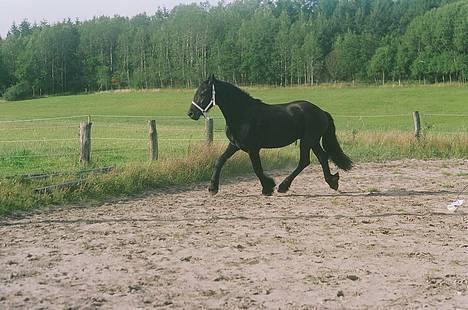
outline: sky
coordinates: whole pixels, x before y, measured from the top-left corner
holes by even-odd
[[[5,38],[8,31],[13,23],[20,24],[25,18],[31,23],[35,22],[39,23],[44,20],[51,24],[70,18],[74,21],[77,17],[80,21],[91,19],[95,16],[102,16],[100,15],[112,16],[116,14],[130,17],[145,12],[150,16],[160,7],[171,8],[178,4],[185,3],[200,2],[200,0],[0,0],[0,37]],[[209,3],[217,3],[210,0]]]

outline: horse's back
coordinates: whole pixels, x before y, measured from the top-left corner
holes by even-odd
[[[279,147],[287,145],[312,133],[316,134],[318,139],[322,135],[328,125],[327,117],[324,111],[312,103],[307,101],[296,101],[287,103],[271,105],[263,104],[257,112],[255,131],[257,136],[262,143],[262,147],[271,148]]]
[[[291,102],[282,104],[280,105],[288,112],[285,112],[289,114],[298,121],[302,121],[305,127],[304,130],[320,131],[324,131],[328,126],[328,120],[327,113],[318,106],[309,101],[303,100],[299,100]]]

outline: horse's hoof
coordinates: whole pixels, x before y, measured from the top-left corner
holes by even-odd
[[[270,187],[266,188],[262,188],[262,194],[266,196],[270,196],[272,195],[274,191],[274,187]]]
[[[289,189],[289,185],[287,185],[283,183],[281,183],[278,188],[278,192],[281,193],[286,193]]]
[[[339,184],[339,174],[337,173],[333,175],[332,174],[330,178],[326,179],[326,181],[330,187],[331,188],[335,190],[338,190]]]
[[[209,190],[209,193],[213,196],[217,194],[218,192],[218,187],[214,187],[210,186],[208,190]]]
[[[329,184],[330,188],[335,189],[333,190],[338,190],[339,184],[339,174],[337,173],[333,175],[332,175],[330,179],[326,182]]]
[[[274,191],[274,189],[276,185],[275,181],[271,178],[267,178],[263,183],[262,181],[262,194],[266,196],[271,196]]]

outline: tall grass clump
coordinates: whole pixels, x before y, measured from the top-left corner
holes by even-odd
[[[135,163],[116,168],[109,174],[92,174],[85,177],[79,185],[73,188],[62,190],[55,190],[46,194],[38,194],[33,191],[38,187],[44,184],[22,179],[3,180],[0,184],[0,215],[10,215],[20,211],[32,210],[38,207],[50,205],[82,202],[90,204],[97,203],[115,198],[140,194],[148,190],[159,189],[171,186],[188,186],[194,183],[208,181],[211,176],[215,160],[224,150],[224,145],[214,145],[208,148],[204,146],[193,147],[189,152],[188,156],[171,159],[166,159],[149,163]],[[265,169],[283,168],[296,161],[296,154],[287,150],[270,150],[261,153]],[[224,177],[230,177],[253,172],[249,158],[245,153],[239,152],[228,161],[221,172]],[[63,178],[52,179],[47,182],[59,182],[70,181]]]
[[[461,159],[468,158],[468,135],[464,133],[424,133],[418,140],[412,132],[393,131],[379,132],[365,131],[361,132],[351,131],[346,131],[339,134],[344,150],[348,152],[354,160],[361,161],[377,161],[401,159],[407,158],[416,159],[442,159],[457,158]]]

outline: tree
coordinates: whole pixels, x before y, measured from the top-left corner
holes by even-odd
[[[125,88],[176,87],[194,87],[210,73],[216,73],[220,78],[240,84],[250,83],[279,85],[312,84],[318,81],[370,81],[374,79],[419,79],[432,82],[457,80],[467,81],[468,22],[468,5],[466,1],[446,0],[281,0],[275,1],[237,0],[228,3],[220,2],[213,7],[208,3],[180,5],[171,10],[160,9],[152,15],[141,14],[131,18],[116,16],[111,17],[101,16],[82,22],[66,20],[52,25],[43,22],[31,25],[27,20],[12,25],[6,38],[0,41],[0,91],[23,82],[31,87],[35,95]]]
[[[243,22],[239,32],[239,37],[241,40],[241,67],[245,78],[245,82],[258,83],[271,83],[275,81],[275,75],[270,64],[273,63],[272,56],[274,41],[274,35],[277,30],[277,25],[276,21],[273,17],[270,9],[266,8],[262,8],[255,13],[251,20]]]
[[[316,77],[321,68],[323,60],[323,52],[320,46],[317,35],[313,32],[309,32],[304,39],[304,43],[302,47],[305,62],[306,66],[306,76],[305,81],[311,85],[313,85],[317,79]]]
[[[391,71],[394,64],[394,54],[390,46],[382,46],[377,49],[369,64],[369,75],[374,76],[381,74],[382,84],[386,84],[385,83],[386,74],[388,76],[389,72]]]
[[[4,42],[0,37],[0,96],[2,95],[6,88],[10,85],[9,80],[9,74],[7,68],[5,64],[3,52],[3,46]]]
[[[336,60],[339,69],[337,73],[338,74],[337,78],[343,80],[354,81],[358,79],[366,79],[367,73],[367,65],[375,51],[375,40],[370,34],[364,34],[360,35],[355,33],[348,32],[338,38],[333,49],[337,50],[336,54],[337,58]]]

